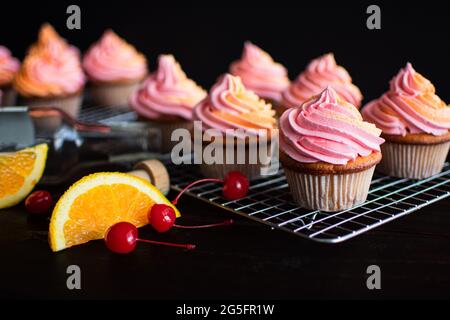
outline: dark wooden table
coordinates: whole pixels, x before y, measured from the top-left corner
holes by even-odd
[[[236,217],[236,223],[230,227],[206,230],[174,230],[167,234],[158,235],[147,227],[140,232],[143,237],[177,242],[196,243],[199,248],[190,252],[169,248],[140,244],[134,253],[123,256],[110,253],[100,240],[57,253],[52,253],[47,242],[48,218],[29,217],[21,206],[0,211],[0,253],[0,293],[3,298],[135,298],[148,299],[241,298],[254,299],[267,298],[450,298],[450,200],[447,199],[344,243],[335,245],[318,244],[262,225],[243,218]],[[229,213],[185,196],[180,203],[184,223],[203,223],[220,221],[229,217]],[[74,264],[80,266],[82,275],[82,289],[69,291],[66,286],[66,267]],[[381,290],[369,291],[366,286],[366,267],[374,264],[381,268]]]

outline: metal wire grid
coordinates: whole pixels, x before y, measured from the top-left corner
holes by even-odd
[[[372,181],[368,197],[365,203],[350,209],[333,213],[307,210],[299,207],[293,201],[283,172],[269,178],[258,179],[251,184],[250,191],[247,197],[234,201],[228,201],[221,197],[221,187],[216,184],[210,183],[193,187],[188,193],[195,197],[272,227],[286,231],[305,238],[324,243],[338,243],[349,239],[403,216],[450,196],[450,167],[448,162],[441,173],[432,177],[419,181],[389,177],[376,174]],[[172,187],[179,190],[200,177],[195,166],[169,166]]]
[[[136,113],[126,108],[114,107],[90,107],[82,109],[78,118],[80,121],[88,123],[101,123],[105,124],[113,122],[134,121],[137,119]]]
[[[351,209],[333,213],[307,210],[299,207],[293,201],[283,171],[274,176],[253,181],[248,196],[236,201],[228,201],[221,197],[221,188],[217,184],[209,183],[191,188],[188,194],[238,214],[275,228],[283,230],[305,238],[324,243],[338,243],[349,239],[450,196],[450,166],[448,162],[441,173],[432,177],[418,181],[406,179],[402,179],[376,174],[373,179],[366,202]],[[134,112],[126,109],[101,107],[92,107],[81,110],[80,120],[87,122],[95,122],[108,123],[126,121],[134,121],[138,118]],[[201,177],[194,165],[175,166],[165,157],[171,178],[171,182],[174,189],[180,190],[193,181]]]

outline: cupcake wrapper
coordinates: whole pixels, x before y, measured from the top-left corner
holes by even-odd
[[[152,127],[158,129],[160,132],[159,146],[156,146],[159,152],[164,153],[170,153],[173,147],[179,143],[178,141],[171,141],[171,136],[173,131],[177,129],[185,129],[191,132],[193,129],[193,121],[189,120],[170,122],[162,122],[152,121],[146,120]]]
[[[56,107],[61,109],[71,116],[76,119],[78,117],[82,101],[82,95],[75,95],[73,96],[57,98],[21,98],[22,102],[27,106],[32,107]],[[53,117],[39,118],[35,120],[35,124],[38,129],[43,130],[48,130],[52,131],[57,129],[62,123],[62,118],[58,116]]]
[[[245,150],[246,155],[246,159],[244,164],[239,164],[237,160],[237,148],[238,147],[234,146],[234,155],[235,159],[233,164],[226,164],[226,151],[227,147],[224,147],[223,152],[223,157],[222,164],[208,164],[204,163],[200,165],[200,172],[206,177],[210,178],[223,179],[229,171],[238,171],[245,175],[249,180],[253,179],[258,178],[262,176],[262,169],[270,167],[261,163],[267,163],[269,159],[274,162],[274,157],[271,151],[267,154],[267,158],[262,161],[256,161],[259,163],[251,164],[250,161],[249,156],[251,153],[258,152],[257,146],[252,146],[246,145]],[[207,146],[209,142],[204,142],[203,146],[203,150]]]
[[[134,82],[136,83],[120,84],[99,84],[93,85],[90,89],[90,95],[93,101],[97,104],[101,106],[126,107],[130,105],[128,101],[130,96],[134,91],[138,89],[140,82]]]
[[[14,106],[16,105],[17,97],[17,93],[14,89],[13,87],[9,86],[8,87],[4,87],[0,88],[0,90],[2,93],[1,99],[0,97],[1,102],[0,106],[4,106],[2,107],[9,106]]]
[[[364,202],[367,197],[375,166],[363,171],[354,173],[330,175],[316,175],[300,173],[285,167],[285,173],[294,201],[304,208],[308,209],[332,212],[348,209]]]
[[[441,172],[445,162],[450,146],[450,142],[446,142],[438,144],[422,145],[393,143],[389,142],[385,142],[381,147],[383,157],[381,162],[377,168],[377,170],[385,174],[396,177],[416,179],[423,179]]]

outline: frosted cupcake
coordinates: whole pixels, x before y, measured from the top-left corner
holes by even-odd
[[[111,30],[107,30],[103,35],[100,40],[96,43],[88,50],[83,59],[83,66],[91,85],[90,92],[92,99],[98,104],[104,106],[127,106],[129,97],[133,91],[137,89],[139,85],[148,72],[146,58],[133,47]]]
[[[282,92],[286,90],[290,83],[286,68],[279,63],[276,63],[269,54],[250,42],[246,42],[244,48],[242,56],[240,60],[233,62],[230,66],[230,73],[241,78],[243,83],[247,89],[251,90],[257,94],[257,95],[273,105],[277,105],[281,102]]]
[[[282,111],[287,108],[298,107],[313,96],[318,94],[328,86],[332,86],[337,93],[346,101],[359,108],[363,97],[359,89],[354,85],[348,72],[341,66],[337,65],[333,54],[329,53],[311,61],[304,72],[301,73],[297,78],[283,94],[282,104]]]
[[[16,93],[13,87],[13,80],[20,67],[19,61],[11,55],[10,51],[4,46],[0,46],[0,90],[3,94],[0,106],[10,106],[15,105],[16,101]]]
[[[65,40],[61,38],[49,24],[44,24],[39,33],[38,42],[31,47],[21,66],[19,71],[14,80],[14,87],[20,95],[24,103],[28,106],[52,106],[60,108],[75,117],[78,115],[82,100],[82,94],[85,82],[85,78],[81,66],[79,54],[78,50],[74,47],[68,45]]]
[[[254,178],[260,176],[261,170],[272,156],[271,152],[265,153],[264,158],[260,158],[252,163],[250,155],[258,154],[258,143],[261,138],[268,142],[268,151],[275,134],[277,134],[275,112],[270,105],[260,98],[252,91],[246,89],[239,77],[226,74],[220,78],[210,91],[208,97],[195,107],[193,115],[194,120],[201,121],[203,131],[214,129],[224,140],[229,137],[222,146],[222,157],[213,163],[204,163],[200,166],[203,174],[207,177],[222,178],[230,171],[240,171],[249,178]],[[205,155],[205,149],[209,147],[210,141],[216,138],[204,136],[203,147]],[[227,155],[232,161],[227,161]],[[243,157],[240,162],[238,157]],[[241,155],[244,150],[244,157]]]
[[[390,89],[378,99],[367,104],[363,109],[362,113],[366,121],[372,122],[383,131],[382,137],[387,141],[382,147],[383,159],[378,168],[381,172],[393,176],[407,178],[422,179],[438,173],[442,170],[450,145],[450,107],[435,94],[435,89],[431,82],[415,71],[409,62],[390,82]]]
[[[302,207],[314,210],[337,211],[346,209],[365,202],[375,167],[381,160],[380,146],[384,141],[380,136],[381,130],[370,123],[364,122],[357,108],[342,99],[332,88],[328,87],[323,92],[304,103],[301,107],[286,110],[280,119],[280,157],[293,198]]]
[[[160,55],[158,61],[158,66],[157,71],[149,76],[139,88],[132,93],[129,100],[129,104],[139,115],[143,119],[148,122],[153,126],[161,130],[161,143],[163,152],[169,151],[176,142],[171,142],[171,135],[173,130],[180,128],[184,128],[191,131],[193,127],[192,117],[192,113],[194,106],[206,97],[207,93],[192,80],[188,78],[172,55]]]

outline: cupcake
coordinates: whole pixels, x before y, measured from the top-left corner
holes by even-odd
[[[272,158],[273,140],[277,134],[275,114],[270,104],[261,99],[253,92],[245,88],[239,77],[226,74],[220,78],[210,91],[209,96],[201,102],[194,108],[193,117],[195,121],[201,121],[203,133],[203,156],[213,143],[218,143],[218,147],[222,147],[222,155],[216,155],[219,159],[209,164],[204,158],[200,168],[205,177],[222,179],[229,171],[239,171],[251,179],[260,176],[263,169]],[[264,156],[258,149],[265,140],[269,150]],[[254,161],[250,158],[258,154],[260,158]],[[215,136],[211,136],[210,129],[214,129]],[[219,135],[221,139],[216,141]]]
[[[230,73],[241,78],[242,81],[246,88],[254,92],[261,98],[275,106],[281,102],[282,94],[288,87],[290,83],[286,69],[280,64],[275,62],[270,55],[255,45],[247,41],[244,46],[244,50],[241,59],[232,63],[230,66]]]
[[[362,203],[366,200],[370,184],[375,167],[381,160],[380,144],[385,141],[380,137],[381,131],[375,125],[364,121],[357,108],[342,99],[332,87],[327,87],[323,92],[307,101],[300,107],[289,109],[285,111],[280,119],[280,157],[291,192],[295,201],[301,206],[308,209],[327,211],[338,211],[350,208]]]
[[[435,94],[435,89],[432,83],[414,70],[409,62],[391,81],[389,90],[379,98],[367,104],[363,109],[362,113],[365,120],[373,123],[382,130],[382,137],[387,141],[382,147],[383,159],[378,168],[381,172],[392,176],[405,178],[420,179],[426,178],[438,173],[442,170],[450,145],[450,107]]]
[[[147,74],[147,65],[146,58],[131,45],[121,38],[111,30],[107,30],[103,35],[100,40],[96,43],[88,50],[83,59],[83,66],[91,85],[90,90],[91,97],[95,103],[105,106],[127,106],[129,97],[134,90],[136,89]]]
[[[205,98],[207,93],[192,80],[188,78],[172,55],[160,55],[158,61],[158,67],[155,73],[151,74],[143,83],[139,88],[132,93],[129,99],[129,105],[137,112],[141,119],[150,123],[152,127],[160,128],[161,134],[161,151],[164,152],[170,151],[177,142],[172,142],[171,137],[172,131],[179,128],[184,128],[191,131],[193,127],[192,116],[192,111],[195,105]]]
[[[318,94],[324,90],[328,85],[332,86],[342,99],[359,108],[362,100],[362,95],[359,89],[354,85],[348,72],[342,67],[337,64],[333,54],[329,53],[311,61],[304,72],[300,74],[297,78],[283,94],[282,103],[282,108],[281,112],[285,110],[282,109],[297,107],[313,96]]]
[[[3,94],[0,106],[11,106],[15,104],[16,100],[16,93],[12,85],[14,78],[20,67],[19,61],[11,55],[10,51],[4,46],[0,46],[0,90]]]
[[[49,24],[44,24],[40,30],[38,42],[31,47],[21,66],[21,67],[14,80],[14,87],[22,98],[22,102],[31,107],[36,106],[51,106],[60,108],[70,115],[75,117],[78,115],[82,100],[82,92],[84,87],[85,79],[81,66],[79,53],[76,48],[68,45],[65,40],[61,38]]]

